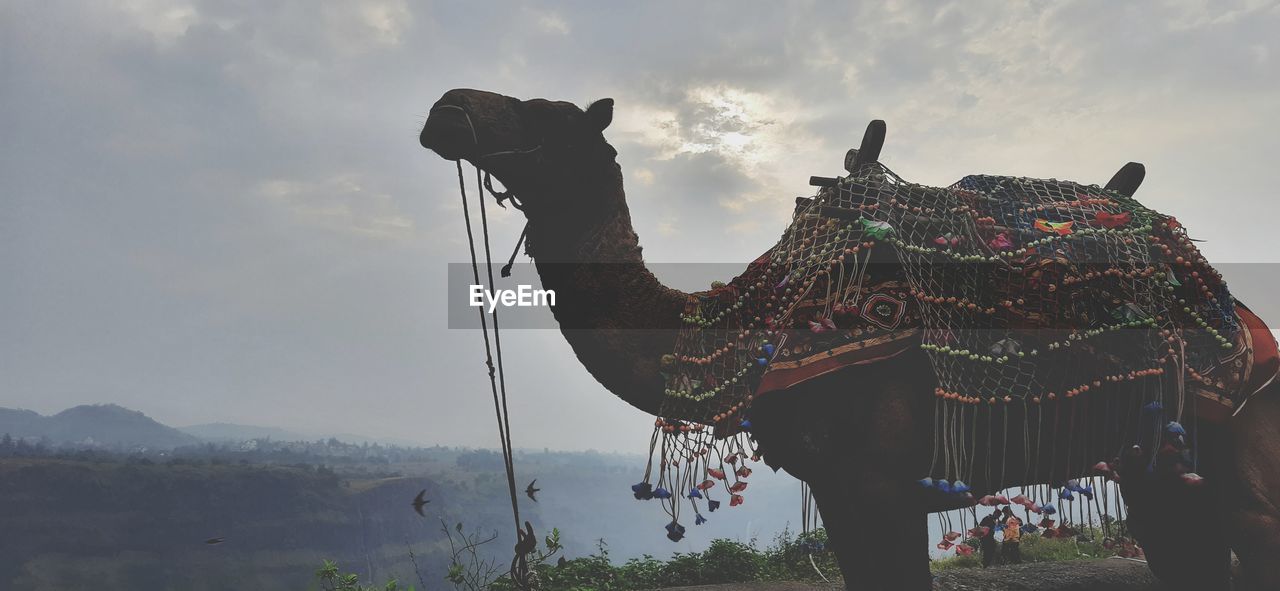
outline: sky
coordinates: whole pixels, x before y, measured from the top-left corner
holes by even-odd
[[[1277,260],[1271,223],[1280,219],[1275,158],[1280,149],[1280,9],[1275,2],[772,2],[308,2],[118,0],[95,2],[0,0],[0,405],[52,413],[76,404],[112,402],[136,409],[170,425],[231,421],[308,432],[351,432],[433,444],[497,446],[479,333],[446,328],[446,265],[468,260],[454,167],[417,144],[429,105],[450,88],[466,87],[575,102],[614,97],[615,117],[605,136],[617,148],[635,226],[650,262],[744,263],[774,244],[811,175],[833,176],[871,118],[888,121],[882,161],[910,181],[944,186],[966,174],[992,173],[1104,183],[1125,161],[1141,161],[1149,172],[1138,199],[1183,221],[1241,298],[1267,317],[1268,264]],[[514,442],[517,447],[642,452],[652,420],[604,391],[583,369],[556,330],[504,332]],[[491,220],[495,251],[508,253],[524,223],[517,213],[497,211]]]

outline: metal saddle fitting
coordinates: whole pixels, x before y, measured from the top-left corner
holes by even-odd
[[[858,175],[864,167],[876,163],[878,160],[885,140],[887,128],[885,122],[877,119],[870,122],[865,130],[863,139],[859,147],[848,150],[844,160],[844,169],[851,175]],[[827,188],[836,186],[840,179],[835,177],[811,176],[809,182],[811,186]]]
[[[860,147],[848,149],[844,159],[844,168],[851,176],[856,176],[863,172],[864,168],[878,162],[886,137],[887,127],[884,121],[877,119],[870,122],[866,128]],[[1145,179],[1145,167],[1139,162],[1128,162],[1105,184],[1105,189],[1114,191],[1126,197],[1132,197]],[[840,177],[810,176],[809,185],[821,188],[829,188],[837,186],[840,181]],[[802,204],[801,198],[797,198],[797,205]]]

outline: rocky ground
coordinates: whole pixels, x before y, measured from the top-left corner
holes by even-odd
[[[1039,563],[996,567],[988,569],[956,569],[939,575],[933,588],[938,591],[1158,591],[1160,587],[1143,562],[1118,559],[1105,559]],[[678,591],[830,591],[843,588],[838,586],[783,582],[682,587]]]
[[[1160,587],[1144,562],[1120,559],[1105,559],[1038,563],[998,567],[987,569],[960,569],[940,575],[934,589],[942,591],[1157,591]]]

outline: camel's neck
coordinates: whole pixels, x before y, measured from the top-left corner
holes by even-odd
[[[687,294],[663,286],[645,266],[623,194],[621,174],[616,165],[610,162],[611,171],[572,190],[591,192],[587,195],[529,196],[529,201],[584,203],[588,206],[541,215],[530,211],[528,243],[544,287],[556,293],[554,313],[564,335],[587,370],[610,391],[645,412],[658,415],[664,385],[659,370],[660,357],[671,352]]]

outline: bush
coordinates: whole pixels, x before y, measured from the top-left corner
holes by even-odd
[[[601,539],[597,545],[597,551],[589,556],[559,562],[555,565],[542,562],[531,565],[534,576],[543,590],[584,591],[595,589],[603,591],[611,591],[629,588],[620,584],[618,569],[612,565],[609,559],[606,545]],[[493,589],[503,591],[515,588],[509,579],[504,578],[494,582]]]
[[[814,569],[815,564],[833,579],[839,575],[833,554],[827,550],[825,531],[819,530],[804,536],[793,537],[784,531],[768,549],[760,550],[754,542],[745,543],[723,539],[713,540],[705,552],[677,553],[664,562],[647,555],[642,558],[629,560],[621,566],[614,566],[609,558],[607,545],[601,539],[595,552],[588,556],[551,563],[541,561],[531,566],[541,591],[627,591],[680,586],[736,583],[773,580],[816,580],[821,577]],[[504,578],[493,582],[491,589],[501,591],[513,589],[510,581]],[[809,552],[813,552],[814,564],[809,561]]]
[[[663,585],[662,578],[666,564],[647,554],[640,558],[633,558],[629,560],[622,566],[618,568],[618,581],[621,587],[629,589],[643,588],[647,585]]]
[[[358,574],[342,573],[339,567],[334,561],[324,560],[322,566],[316,571],[315,576],[323,591],[415,591],[412,586],[406,589],[402,588],[394,578],[390,580],[381,587],[371,585],[367,586],[360,583]]]
[[[702,560],[705,565],[703,575],[706,579],[720,583],[734,583],[758,580],[765,562],[765,556],[752,547],[741,543],[723,539],[713,540],[702,556]]]
[[[827,549],[828,539],[824,528],[810,532],[793,537],[789,530],[785,530],[776,536],[773,544],[764,554],[765,560],[761,580],[821,580],[825,575],[836,579],[840,574],[835,554]]]

